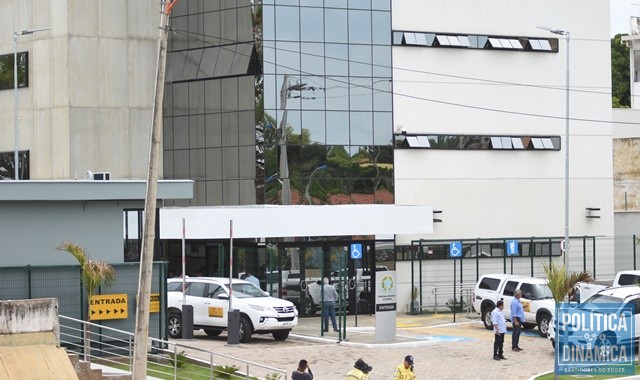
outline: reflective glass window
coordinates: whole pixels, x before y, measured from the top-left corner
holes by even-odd
[[[325,44],[325,52],[326,56],[325,60],[326,74],[329,75],[333,75],[348,76],[348,69],[349,49],[348,45],[344,44]]]
[[[324,111],[302,111],[302,122],[303,134],[306,133],[309,137],[309,144],[325,144],[325,115]]]
[[[221,114],[209,114],[205,116],[205,147],[217,147],[221,146],[222,140],[222,119]]]
[[[392,140],[393,126],[392,113],[388,112],[374,112],[374,145],[392,145]]]
[[[238,153],[238,149],[237,145],[232,147],[226,147],[222,148],[222,179],[238,179],[238,164],[239,160]]]
[[[300,19],[302,27],[301,30],[301,41],[315,41],[320,42],[324,40],[324,29],[323,8],[300,8]]]
[[[380,111],[391,111],[392,107],[391,82],[389,78],[373,78],[373,110]]]
[[[275,44],[273,41],[264,41],[263,48],[263,72],[266,74],[271,74],[276,72],[276,68],[275,63],[276,63]]]
[[[239,148],[239,178],[248,179],[254,179],[256,171],[255,158],[255,146],[243,146]]]
[[[189,140],[188,116],[184,116],[180,117],[174,117],[173,129],[174,143],[174,149],[188,149]]]
[[[348,92],[349,83],[347,77],[340,77],[336,78],[326,78],[326,110],[347,110],[349,106],[349,90]]]
[[[371,8],[371,0],[348,0],[348,7],[354,9],[367,9]]]
[[[372,50],[373,54],[373,76],[386,77],[391,77],[391,49],[387,46],[373,46]]]
[[[301,70],[303,74],[324,75],[324,44],[320,43],[301,43]]]
[[[205,119],[204,115],[193,115],[189,117],[189,148],[200,148],[204,147],[205,139]]]
[[[187,114],[188,108],[188,83],[175,83],[173,86],[173,95],[174,103],[173,101],[174,106],[173,111],[174,109],[174,115],[183,115]]]
[[[330,8],[346,8],[347,6],[348,5],[346,0],[325,0],[325,7]]]
[[[295,6],[299,5],[299,1],[297,0],[275,0],[275,4],[280,5],[293,5]]]
[[[292,74],[300,74],[300,62],[299,43],[295,42],[276,42],[276,69],[278,73],[283,74],[289,73]]]
[[[327,144],[332,145],[345,145],[349,144],[349,112],[328,111],[326,114],[326,134]]]
[[[276,87],[275,75],[263,75],[264,99],[264,109],[272,109],[276,108],[276,103],[278,91]]]
[[[371,0],[371,8],[375,10],[385,10],[390,11],[391,9],[391,0]]]
[[[371,111],[373,108],[373,101],[372,78],[352,78],[349,80],[350,84],[350,109],[360,111]]]
[[[301,99],[301,105],[302,109],[315,109],[319,110],[324,109],[325,103],[325,82],[323,76],[302,76],[301,81],[306,84],[305,90]]]
[[[349,50],[349,74],[352,76],[372,76],[372,50],[370,45],[350,45]]]
[[[299,9],[298,7],[280,6],[275,6],[275,13],[276,39],[279,41],[283,40],[296,41],[300,40],[300,28]]]
[[[285,115],[285,111],[277,110],[279,126],[286,117],[286,125],[287,133],[295,136],[291,136],[299,139],[301,132],[301,120],[300,111],[287,110]]]
[[[238,140],[239,136],[238,134],[239,130],[238,123],[238,113],[234,112],[228,112],[222,114],[222,146],[238,146]]]
[[[326,169],[327,169],[326,150],[326,146],[318,144],[303,146],[301,150],[301,177],[312,177],[321,178],[327,176]]]
[[[349,43],[359,43],[370,44],[372,40],[371,31],[371,11],[353,10],[348,10]]]
[[[322,7],[323,5],[323,0],[300,0],[300,5],[303,6],[311,6]]]
[[[350,143],[356,145],[373,145],[373,127],[372,112],[350,112]]]
[[[347,11],[342,9],[327,9],[325,11],[325,41],[330,42],[347,43],[348,32],[347,27]],[[338,1],[343,2],[343,0]]]
[[[267,5],[263,5],[263,36],[264,40],[275,40],[275,22],[274,7]]]

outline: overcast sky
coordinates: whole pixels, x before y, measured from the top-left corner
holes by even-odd
[[[629,21],[630,16],[640,16],[640,0],[610,0],[611,6],[611,37],[612,37],[619,33],[624,33],[628,34],[630,32]]]

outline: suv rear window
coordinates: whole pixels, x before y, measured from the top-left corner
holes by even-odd
[[[484,277],[481,281],[478,288],[483,289],[492,290],[496,291],[500,283],[500,280],[495,278],[488,277]]]

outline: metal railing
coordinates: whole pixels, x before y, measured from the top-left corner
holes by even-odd
[[[191,346],[169,341],[165,341],[153,338],[148,338],[148,353],[147,374],[151,377],[160,377],[173,376],[173,379],[216,379],[220,378],[237,379],[274,379],[287,380],[287,371],[275,368]],[[61,345],[67,348],[68,353],[78,353],[83,360],[128,373],[132,373],[133,357],[134,334],[132,333],[60,315],[60,337]]]
[[[437,314],[439,306],[445,306],[454,307],[458,306],[461,299],[464,301],[463,309],[468,313],[473,311],[473,293],[476,283],[463,283],[454,285],[450,283],[435,283],[433,286],[432,293],[434,296],[434,313]],[[454,287],[455,289],[455,304],[451,305],[448,305],[448,301],[445,301],[444,304],[439,305],[438,298],[441,297],[448,297],[447,300],[454,298]]]

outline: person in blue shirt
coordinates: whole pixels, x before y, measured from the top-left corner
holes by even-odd
[[[503,312],[504,304],[502,300],[497,301],[497,306],[491,313],[491,318],[493,325],[494,337],[493,360],[506,360],[506,357],[504,357],[503,352],[504,336],[506,332],[506,321]]]
[[[523,323],[525,322],[525,316],[523,306],[520,300],[522,296],[522,292],[519,288],[515,293],[514,297],[510,305],[511,316],[511,320],[513,328],[512,335],[512,350],[518,352],[523,350],[519,346],[519,340]]]

